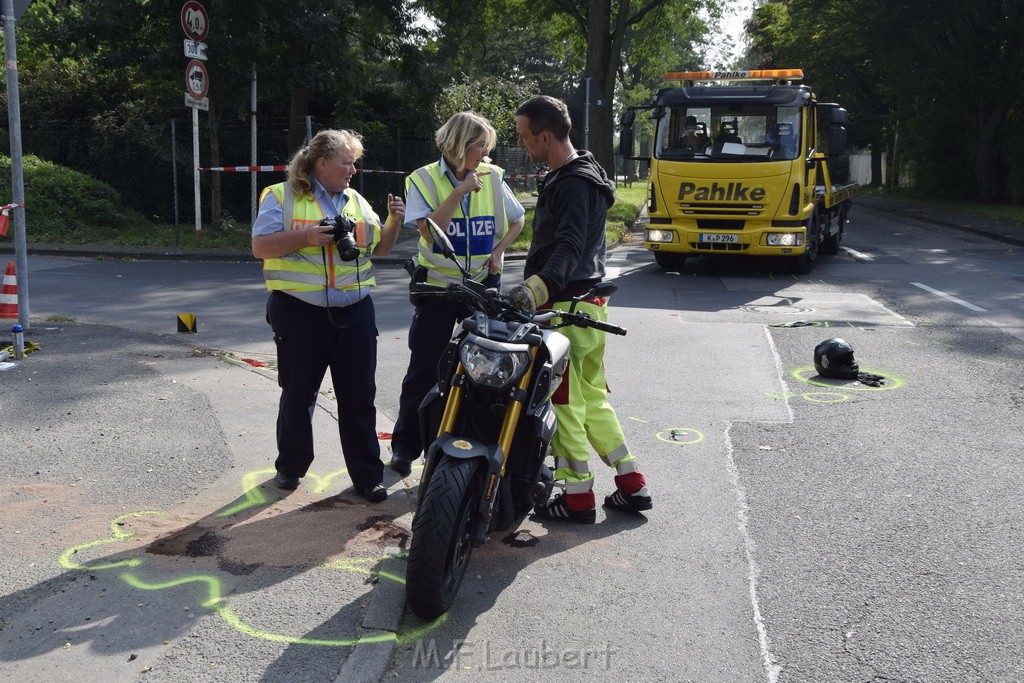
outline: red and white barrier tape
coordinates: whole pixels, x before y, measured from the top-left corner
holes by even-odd
[[[249,172],[264,171],[268,172],[275,171],[287,171],[287,165],[267,165],[265,166],[243,166],[209,167],[199,167],[199,171],[226,172]]]
[[[287,165],[269,165],[267,166],[232,166],[210,167],[200,167],[199,171],[222,172],[278,172],[287,170]],[[388,170],[372,169],[357,169],[357,172],[364,173],[375,173],[408,175],[410,172]],[[516,179],[543,178],[546,174],[505,174],[504,179]]]
[[[11,204],[0,206],[0,236],[6,236],[8,230],[9,222],[10,210],[14,208],[24,208],[26,204],[20,203],[18,204]]]

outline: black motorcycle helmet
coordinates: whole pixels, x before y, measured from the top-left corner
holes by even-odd
[[[824,377],[843,379],[858,379],[859,366],[854,358],[854,352],[852,346],[842,339],[834,338],[822,342],[815,347],[814,354],[814,364],[818,374]]]

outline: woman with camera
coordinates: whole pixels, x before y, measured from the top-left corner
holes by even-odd
[[[473,112],[461,112],[453,115],[435,134],[435,142],[442,155],[438,161],[417,169],[406,179],[406,195],[409,206],[405,226],[418,228],[420,235],[417,260],[420,276],[434,285],[462,281],[458,265],[446,258],[434,244],[426,219],[430,218],[445,230],[462,265],[479,281],[490,287],[499,288],[504,251],[523,229],[525,211],[503,179],[504,171],[487,160],[486,155],[496,144],[496,132],[488,119]],[[399,413],[392,438],[393,456],[389,465],[403,477],[410,474],[412,464],[424,449],[419,429],[418,407],[436,380],[437,363],[451,335],[454,323],[469,314],[469,309],[450,300],[438,297],[424,299],[416,303],[408,341],[411,356],[400,397]]]
[[[314,459],[312,421],[319,389],[329,367],[338,407],[338,427],[346,466],[357,493],[371,503],[387,499],[376,429],[375,386],[377,334],[371,289],[376,285],[371,257],[388,255],[394,245],[406,209],[402,198],[389,195],[388,214],[383,224],[365,199],[349,185],[364,147],[358,134],[348,130],[323,130],[289,162],[287,182],[269,186],[261,194],[259,212],[252,229],[252,252],[263,261],[263,271],[269,293],[266,314],[277,347],[279,382],[282,390],[277,421],[276,486],[286,490],[295,490]]]

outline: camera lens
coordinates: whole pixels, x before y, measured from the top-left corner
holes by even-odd
[[[335,239],[341,260],[348,261],[355,260],[360,254],[360,250],[356,244],[351,232],[345,232]]]

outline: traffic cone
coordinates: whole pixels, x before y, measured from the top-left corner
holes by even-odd
[[[17,283],[14,262],[8,261],[6,270],[0,292],[0,319],[18,319]]]

